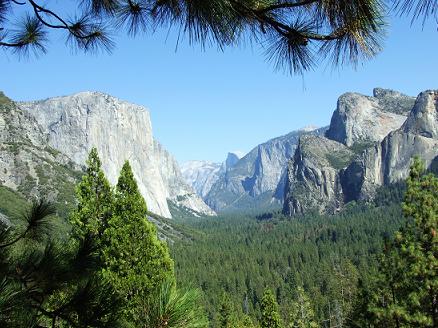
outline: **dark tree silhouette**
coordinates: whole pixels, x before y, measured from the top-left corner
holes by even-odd
[[[371,57],[379,51],[383,27],[383,10],[382,0],[189,0],[86,0],[78,1],[79,5],[67,4],[53,4],[36,0],[0,0],[0,46],[20,55],[45,53],[50,30],[65,31],[67,45],[75,49],[91,52],[102,49],[110,52],[115,45],[111,36],[115,31],[124,30],[128,35],[135,36],[146,31],[164,27],[176,27],[181,35],[186,35],[191,43],[216,45],[221,49],[227,46],[234,46],[248,41],[258,43],[265,52],[267,59],[273,62],[276,68],[284,68],[293,73],[301,73],[312,68],[323,60],[330,59],[335,65],[343,63],[355,63],[359,60]]]

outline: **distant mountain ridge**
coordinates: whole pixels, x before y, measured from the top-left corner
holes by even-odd
[[[297,130],[283,136],[275,138],[257,146],[239,160],[230,152],[224,163],[228,164],[211,163],[193,162],[183,166],[183,172],[187,180],[194,186],[200,186],[202,190],[195,188],[207,204],[216,211],[266,210],[265,209],[281,208],[283,202],[287,163],[293,155],[300,136],[306,134],[322,135],[326,129],[310,126],[303,129]]]
[[[218,163],[192,166],[189,180],[202,188],[202,192],[195,188],[209,206],[216,211],[268,210],[282,207],[285,214],[292,215],[305,212],[311,209],[323,212],[336,212],[346,203],[352,200],[371,200],[379,186],[398,181],[406,177],[409,167],[410,158],[416,154],[424,158],[429,166],[432,161],[438,161],[438,153],[434,140],[438,126],[434,112],[431,108],[435,91],[428,91],[415,98],[390,89],[374,88],[372,97],[350,91],[340,96],[329,126],[322,128],[308,127],[268,141],[257,146],[239,160],[227,171],[221,170]],[[418,107],[430,109],[426,112]]]
[[[140,191],[145,198],[150,211],[163,217],[171,218],[168,201],[172,202],[179,206],[187,207],[195,213],[202,215],[215,215],[214,211],[211,210],[185,181],[182,176],[178,165],[174,158],[153,138],[150,116],[146,108],[123,101],[109,95],[97,92],[84,92],[68,96],[58,97],[37,101],[19,103],[20,108],[34,117],[48,137],[48,145],[69,157],[75,164],[84,165],[89,152],[92,147],[97,147],[102,163],[102,167],[111,183],[115,183],[118,177],[119,172],[125,160],[130,161]]]
[[[240,160],[242,154],[239,152],[229,152],[225,161],[221,163],[216,163],[208,161],[190,161],[186,162],[181,165],[181,170],[184,178],[203,199],[210,191],[213,185],[229,170]]]

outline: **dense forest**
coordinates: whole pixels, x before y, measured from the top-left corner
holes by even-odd
[[[125,162],[115,187],[110,186],[103,173],[97,151],[93,148],[88,159],[86,172],[76,187],[77,204],[66,217],[48,201],[41,199],[29,203],[6,188],[0,189],[3,196],[2,212],[8,215],[0,218],[0,327],[145,327],[149,328],[244,327],[278,328],[295,327],[436,327],[438,323],[438,236],[438,179],[434,173],[426,173],[421,160],[414,160],[408,181],[380,189],[373,203],[351,203],[335,215],[312,213],[298,217],[285,217],[278,212],[203,218],[181,218],[168,222],[149,213],[135,181],[129,162]],[[160,235],[150,219],[161,228]]]
[[[335,216],[308,215],[291,219],[277,213],[255,217],[233,215],[227,217],[185,220],[184,224],[188,224],[197,231],[192,240],[181,240],[174,244],[172,249],[177,279],[181,284],[189,286],[200,286],[204,294],[205,304],[211,319],[218,327],[219,313],[224,294],[228,295],[233,304],[237,317],[246,312],[255,320],[260,317],[260,302],[265,288],[269,288],[274,292],[284,320],[288,320],[289,310],[295,298],[297,287],[302,286],[308,295],[312,295],[312,301],[318,321],[329,327],[339,325],[336,320],[345,321],[351,312],[360,279],[366,279],[376,267],[377,255],[381,253],[384,239],[392,235],[401,225],[403,221],[400,204],[392,201],[393,193],[388,193],[385,189],[386,196],[391,198],[379,198],[392,204],[381,206],[355,204]]]
[[[177,279],[183,286],[201,286],[204,296],[204,302],[213,327],[224,327],[224,315],[230,317],[228,326],[239,326],[250,317],[252,322],[263,322],[263,298],[266,290],[272,290],[283,322],[289,323],[289,327],[346,327],[379,326],[390,322],[375,317],[373,326],[371,303],[366,297],[375,297],[376,285],[382,284],[381,275],[397,280],[381,267],[389,262],[393,271],[395,266],[393,255],[382,255],[382,250],[393,249],[392,239],[396,231],[412,232],[412,217],[406,215],[413,182],[411,176],[407,181],[411,189],[406,193],[406,183],[402,182],[380,188],[373,203],[351,203],[337,215],[320,215],[316,213],[294,218],[286,217],[278,213],[266,213],[256,216],[235,215],[217,218],[184,220],[196,231],[191,240],[181,240],[173,245],[172,249]],[[425,229],[431,234],[431,246],[437,243],[435,230],[437,225],[436,201],[438,189],[435,179],[421,185],[420,190],[431,188],[432,192],[426,202],[430,208],[421,207],[429,216],[430,221]],[[298,306],[302,314],[304,303],[312,315],[300,326],[292,310]],[[410,321],[409,314],[401,315],[408,323],[402,324],[398,322],[394,326],[427,326],[436,324],[426,320]],[[432,270],[437,270],[436,253],[431,252],[435,262],[431,266]],[[436,289],[436,271],[431,278]],[[417,162],[418,172],[422,171],[421,165]],[[401,237],[402,232],[397,232],[396,239]],[[406,270],[405,275],[409,270],[401,266],[399,270]],[[416,303],[421,303],[417,294]],[[417,256],[413,261],[417,265]],[[415,173],[415,165],[411,174]]]

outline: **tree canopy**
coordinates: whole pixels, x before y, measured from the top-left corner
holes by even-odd
[[[396,327],[438,327],[438,238],[436,232],[438,228],[438,178],[431,173],[426,175],[423,163],[419,159],[415,159],[407,181],[407,189],[403,206],[403,213],[407,221],[404,227],[395,234],[394,240],[387,242],[385,246],[385,252],[380,264],[379,273],[375,280],[368,304],[368,310],[377,326]]]

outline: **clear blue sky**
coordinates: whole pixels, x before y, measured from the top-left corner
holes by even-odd
[[[175,53],[176,37],[171,33],[167,38],[167,31],[162,31],[133,39],[122,37],[117,38],[118,46],[111,55],[105,54],[94,55],[72,54],[64,45],[62,38],[52,38],[48,54],[36,59],[19,60],[13,55],[0,51],[0,89],[14,100],[33,100],[68,94],[86,90],[97,90],[148,107],[151,113],[154,135],[181,162],[192,159],[222,161],[229,150],[248,151],[259,143],[310,124],[321,126],[328,124],[338,96],[346,91],[355,91],[370,95],[374,86],[390,88],[414,95],[425,89],[438,88],[438,34],[436,25],[431,22],[422,29],[418,23],[411,28],[409,19],[392,19],[382,54],[372,60],[361,64],[357,69],[346,67],[334,70],[330,67],[324,66],[301,77],[275,72],[270,64],[264,61],[263,54],[257,46],[227,49],[223,53],[212,47],[204,51],[198,46],[191,47],[183,40]]]

